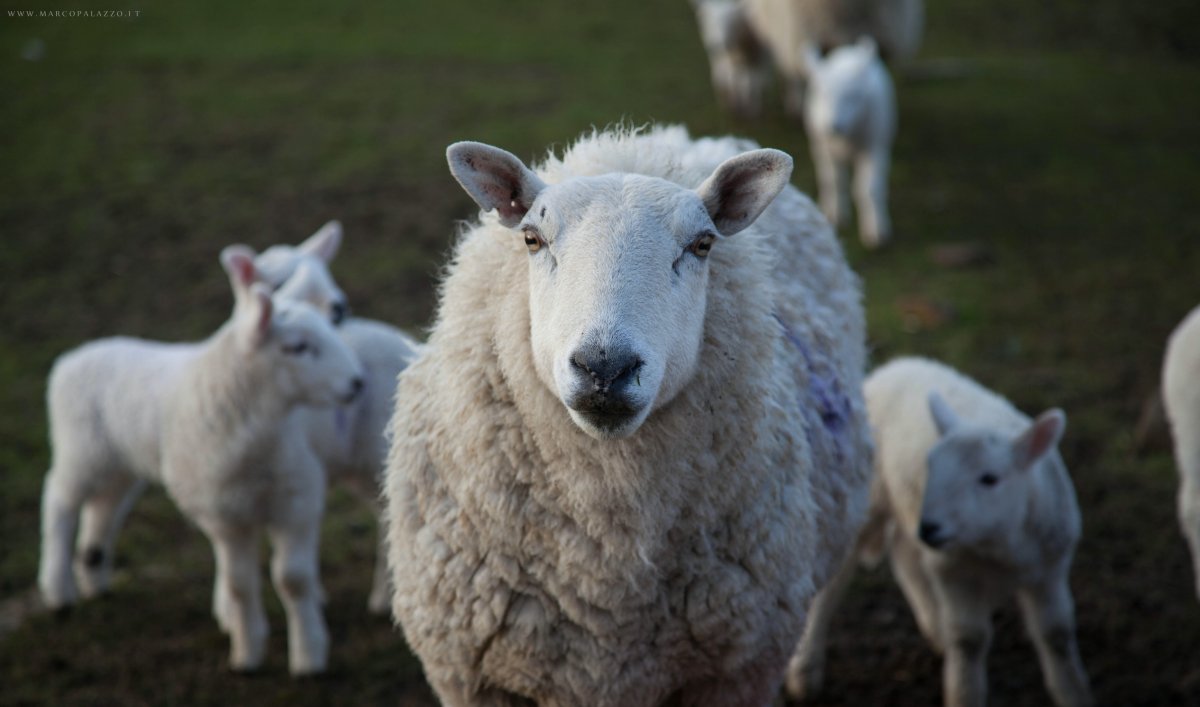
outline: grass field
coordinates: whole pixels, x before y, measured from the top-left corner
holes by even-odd
[[[43,6],[0,2],[0,539],[0,704],[428,704],[419,667],[396,630],[365,612],[373,549],[371,516],[336,492],[328,513],[322,563],[334,643],[330,675],[297,683],[286,676],[282,613],[270,596],[273,631],[269,664],[257,677],[234,676],[224,669],[227,645],[207,611],[212,567],[207,543],[158,491],[141,500],[121,537],[115,591],[60,618],[39,613],[13,621],[36,576],[39,493],[48,458],[43,391],[55,355],[89,338],[118,333],[168,340],[203,338],[227,316],[230,297],[215,257],[223,244],[297,242],[331,217],[343,220],[347,240],[333,270],[358,313],[419,330],[431,320],[436,273],[470,204],[446,171],[442,150],[453,139],[482,139],[531,159],[593,127],[621,121],[685,122],[695,134],[738,132],[797,156],[796,186],[811,192],[814,182],[802,129],[775,110],[759,123],[737,123],[716,110],[690,9],[684,0],[559,3],[530,0],[419,3],[167,2],[141,7],[137,19],[13,17],[7,11]],[[1184,544],[1174,522],[1175,471],[1161,429],[1139,450],[1132,430],[1157,381],[1165,337],[1200,297],[1200,11],[1192,2],[928,0],[926,42],[914,71],[897,79],[901,121],[892,180],[895,246],[867,254],[844,232],[848,254],[864,281],[874,360],[912,352],[942,358],[1006,394],[1027,412],[1061,404],[1070,420],[1063,450],[1079,490],[1086,528],[1073,575],[1083,656],[1099,699],[1107,705],[1200,705],[1200,618]],[[825,705],[929,705],[939,701],[938,660],[922,641],[888,573],[862,574],[834,628]],[[1002,612],[990,663],[992,705],[1045,705],[1038,668],[1012,611]],[[967,242],[986,248],[991,262],[967,269],[941,268],[929,256],[935,246]],[[57,9],[118,9],[88,0]]]

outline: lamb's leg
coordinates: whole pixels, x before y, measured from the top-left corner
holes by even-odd
[[[368,602],[368,607],[371,612],[378,615],[385,615],[390,613],[391,607],[390,576],[387,564],[387,549],[385,528],[382,517],[379,517],[377,523],[377,547],[372,588]]]
[[[256,669],[262,664],[265,654],[268,631],[267,619],[262,603],[257,534],[249,529],[214,525],[202,526],[213,545],[217,568],[217,581],[222,584],[218,591],[224,595],[224,614],[231,643],[230,665],[234,670],[247,671]]]
[[[891,568],[899,586],[913,612],[918,628],[937,653],[943,653],[945,647],[938,603],[929,578],[921,562],[920,549],[908,537],[897,531],[890,552]]]
[[[818,182],[820,208],[833,227],[837,229],[843,218],[844,206],[841,193],[843,180],[841,167],[824,139],[810,134],[810,144]]]
[[[876,248],[884,244],[891,236],[891,226],[887,203],[888,197],[888,179],[890,155],[886,149],[875,149],[858,154],[855,160],[854,189],[861,241],[867,248]]]
[[[83,505],[77,547],[76,577],[83,597],[93,597],[108,590],[112,576],[116,538],[131,508],[144,491],[147,483],[128,474],[116,474],[107,486],[87,500]]]
[[[1182,461],[1180,470],[1182,477],[1178,495],[1178,515],[1182,530],[1190,548],[1195,576],[1197,597],[1200,598],[1200,449],[1191,464],[1195,468],[1185,468]],[[1177,451],[1177,457],[1183,459],[1183,451]]]
[[[990,647],[992,636],[990,609],[977,603],[967,591],[961,591],[939,600],[944,638],[945,655],[943,669],[943,694],[945,707],[982,707],[986,704],[987,692],[986,657]]]
[[[57,610],[75,603],[79,596],[72,567],[73,553],[73,541],[79,522],[79,511],[81,500],[74,477],[78,475],[73,468],[60,466],[49,471],[44,482],[41,513],[41,528],[42,532],[38,583],[44,602],[49,608]]]
[[[319,580],[319,543],[320,517],[309,523],[300,523],[270,530],[273,549],[271,568],[273,581],[286,613],[288,624],[289,666],[293,675],[315,674],[325,670],[328,658],[329,638],[321,606],[321,590]]]
[[[815,598],[809,610],[806,627],[801,641],[789,663],[786,675],[786,687],[789,697],[798,700],[804,700],[819,694],[823,684],[826,649],[830,624],[855,572],[856,554],[852,552],[835,574]]]
[[[1059,707],[1082,707],[1092,705],[1093,701],[1087,676],[1080,658],[1076,638],[1073,601],[1066,577],[1066,572],[1061,572],[1059,576],[1043,585],[1024,589],[1017,594],[1026,628],[1037,649],[1047,689]]]
[[[783,78],[783,101],[784,111],[787,116],[796,119],[803,119],[807,81],[803,76],[793,76]]]

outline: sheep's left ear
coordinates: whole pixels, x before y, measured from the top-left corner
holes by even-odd
[[[1066,422],[1066,415],[1061,409],[1055,408],[1042,413],[1027,430],[1017,437],[1013,443],[1014,462],[1018,469],[1029,469],[1057,446],[1065,430]]]
[[[958,417],[950,407],[941,394],[936,391],[932,391],[928,394],[927,401],[933,421],[940,436],[945,436],[959,424]]]
[[[510,228],[516,226],[531,207],[537,196],[546,186],[542,180],[514,155],[504,150],[478,142],[457,142],[447,147],[447,159],[451,173],[464,189],[484,211],[496,210],[503,225]]]
[[[313,255],[323,260],[327,263],[331,262],[338,252],[342,238],[342,227],[339,221],[331,220],[324,225],[316,232],[297,247],[301,251]]]
[[[696,190],[703,202],[718,231],[725,236],[736,234],[754,222],[787,184],[793,168],[793,159],[787,154],[775,149],[760,149],[738,155],[723,162]]]

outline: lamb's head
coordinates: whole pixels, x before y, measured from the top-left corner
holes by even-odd
[[[811,128],[830,135],[851,136],[863,121],[871,85],[871,67],[879,61],[875,40],[865,36],[854,44],[837,47],[822,60],[811,44],[806,50],[806,60],[809,70],[809,94],[806,102],[807,122]]]
[[[255,257],[255,264],[259,278],[281,297],[291,300],[308,302],[326,314],[335,325],[340,324],[348,312],[347,297],[336,284],[329,270],[329,264],[336,255],[342,239],[342,228],[337,220],[329,222],[298,246],[284,245],[274,245]]]
[[[289,404],[325,406],[350,402],[364,387],[362,368],[356,356],[342,340],[324,314],[308,303],[272,295],[269,288],[259,280],[253,250],[236,244],[222,250],[221,261],[227,272],[235,295],[235,306],[232,323],[240,354],[264,364],[272,371],[274,387]]]
[[[1035,487],[1034,468],[1055,450],[1065,428],[1066,416],[1059,408],[1045,411],[1027,428],[1017,435],[960,419],[936,391],[929,395],[930,411],[940,436],[927,457],[927,476],[918,531],[919,538],[930,547],[938,549],[960,546],[984,546],[1009,536],[1009,530],[1018,527],[1024,522],[1030,494]]]
[[[792,158],[777,150],[757,150],[730,158],[694,191],[659,178],[625,173],[571,178],[549,186],[512,154],[483,144],[465,142],[451,145],[447,153],[452,174],[484,210],[497,209],[499,219],[528,250],[530,333],[534,367],[541,381],[562,401],[577,426],[598,440],[632,435],[652,411],[672,400],[695,374],[701,347],[707,296],[709,250],[753,223],[789,180]]]

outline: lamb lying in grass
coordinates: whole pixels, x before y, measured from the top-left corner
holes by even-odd
[[[860,292],[836,239],[811,202],[787,183],[793,162],[787,155],[732,138],[692,140],[681,127],[590,134],[534,171],[509,152],[478,143],[456,143],[447,152],[452,174],[486,213],[464,233],[442,287],[438,318],[424,355],[400,376],[386,486],[394,611],[438,696],[446,705],[766,705],[775,697],[810,600],[845,555],[865,512],[870,448],[860,389],[865,350]]]
[[[330,406],[351,401],[362,387],[360,364],[323,316],[307,304],[272,299],[267,288],[256,282],[252,251],[234,245],[221,253],[237,301],[232,318],[206,341],[193,344],[167,344],[127,338],[102,339],[61,356],[50,375],[48,398],[53,455],[42,498],[42,547],[39,583],[45,602],[54,609],[77,601],[72,542],[78,528],[84,553],[83,573],[109,556],[126,495],[139,479],[162,482],[171,498],[211,541],[216,559],[218,620],[231,636],[231,666],[243,670],[257,668],[264,658],[268,628],[261,598],[258,547],[264,529],[274,545],[270,571],[287,614],[290,669],[297,674],[320,672],[327,665],[328,639],[320,605],[318,544],[325,483],[319,461],[299,445],[280,445],[280,438],[299,432],[286,422],[300,405]]]
[[[381,514],[380,489],[387,451],[384,433],[392,412],[397,376],[421,353],[422,345],[400,329],[378,321],[348,316],[346,298],[329,272],[328,265],[336,255],[343,234],[338,221],[331,221],[299,246],[279,245],[270,247],[254,259],[260,279],[276,289],[276,297],[306,301],[328,313],[332,321],[339,323],[338,334],[363,365],[364,391],[350,404],[336,409],[302,408],[294,412],[304,433],[303,443],[310,446],[325,467],[329,481],[344,484],[376,514]],[[381,521],[378,528],[378,550],[368,606],[374,614],[391,611],[384,531]]]
[[[866,37],[855,44],[839,47],[823,59],[810,48],[809,61],[811,69],[808,98],[805,107],[805,124],[818,179],[819,199],[822,210],[835,227],[845,223],[847,215],[846,187],[851,174],[861,242],[869,248],[879,247],[891,237],[891,223],[888,207],[888,183],[892,142],[896,131],[895,97],[889,73],[878,56],[874,41]]]
[[[1070,566],[1081,531],[1080,515],[1071,481],[1056,447],[1065,427],[1065,414],[1054,408],[1032,422],[999,396],[941,363],[902,357],[871,373],[863,389],[876,442],[876,471],[869,520],[859,537],[859,554],[869,561],[889,542],[892,569],[924,635],[944,657],[944,701],[946,705],[984,705],[987,695],[985,662],[992,636],[991,613],[1015,595],[1039,656],[1047,687],[1059,706],[1090,705],[1093,700],[1076,645],[1073,600],[1068,584]],[[853,572],[853,556],[814,604],[803,640],[789,668],[788,691],[797,698],[814,694],[821,685],[829,620]]]
[[[1169,338],[1162,375],[1163,399],[1174,442],[1175,456],[1181,479],[1178,496],[1178,515],[1183,533],[1190,546],[1196,578],[1196,593],[1200,598],[1200,307],[1196,307],[1181,323]]]

